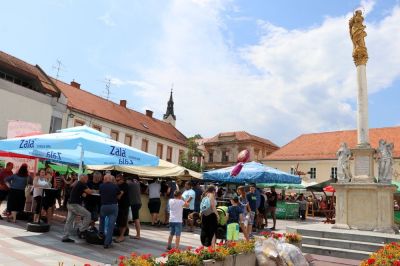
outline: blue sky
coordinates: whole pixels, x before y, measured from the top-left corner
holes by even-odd
[[[84,89],[105,97],[105,79],[111,79],[111,100],[127,99],[129,107],[142,112],[150,108],[159,119],[165,111],[171,85],[174,84],[174,95],[178,129],[189,136],[198,133],[207,138],[224,131],[244,130],[282,145],[299,135],[305,133],[355,128],[356,124],[355,102],[356,96],[355,68],[351,56],[351,43],[348,33],[348,21],[353,10],[361,6],[365,9],[368,36],[366,40],[370,58],[367,67],[367,74],[370,97],[370,127],[377,127],[400,125],[400,108],[397,103],[400,98],[400,48],[400,9],[398,1],[363,1],[331,0],[327,1],[205,0],[175,0],[97,1],[59,0],[27,1],[5,1],[0,11],[1,50],[33,64],[39,64],[49,75],[56,76],[56,59],[62,60],[61,80],[69,82],[74,78]]]

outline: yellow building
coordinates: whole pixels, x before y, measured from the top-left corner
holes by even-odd
[[[265,157],[262,162],[267,165],[289,173],[296,173],[300,175],[305,182],[315,182],[320,183],[337,177],[336,154],[341,142],[346,142],[350,148],[355,148],[357,143],[357,134],[356,130],[340,131],[306,134],[298,137],[273,153]],[[393,127],[369,129],[370,143],[372,147],[377,148],[379,139],[384,139],[388,142],[394,142],[394,148],[393,154],[394,160],[394,172],[393,180],[400,181],[400,126]],[[351,162],[351,169],[354,174],[354,159]],[[374,175],[377,176],[377,164],[375,164]]]

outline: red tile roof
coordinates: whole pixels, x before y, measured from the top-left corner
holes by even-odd
[[[20,73],[29,77],[37,79],[39,83],[43,86],[45,92],[55,96],[59,94],[57,87],[53,85],[50,79],[38,65],[35,66],[28,63],[15,57],[1,51],[0,52],[0,64],[11,69],[12,70]]]
[[[356,130],[347,130],[345,131],[341,131],[305,134],[298,137],[284,146],[280,149],[267,156],[262,160],[269,161],[292,160],[311,160],[332,159],[336,159],[336,153],[341,143],[346,142],[350,148],[355,148],[357,144],[357,134]],[[400,126],[395,127],[379,128],[370,129],[369,133],[370,143],[372,147],[377,148],[379,139],[383,139],[389,142],[394,142],[394,146],[393,157],[400,158]]]
[[[52,78],[53,81],[67,98],[68,100],[67,106],[70,108],[80,112],[95,116],[101,119],[104,119],[118,124],[122,126],[133,128],[133,129],[166,139],[175,143],[186,146],[186,142],[187,138],[178,130],[170,124],[143,114],[97,96],[82,89],[78,89],[68,84]]]
[[[204,143],[206,145],[212,143],[220,142],[222,138],[232,138],[234,142],[235,141],[248,141],[253,140],[251,141],[256,141],[273,146],[279,148],[279,146],[278,146],[269,140],[247,133],[249,132],[241,131],[237,131],[235,132],[224,132],[217,135],[211,138],[207,139]]]

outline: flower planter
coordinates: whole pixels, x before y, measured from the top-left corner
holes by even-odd
[[[235,264],[235,259],[234,255],[228,255],[227,257],[226,255],[224,262],[223,260],[224,264],[222,265],[227,266],[234,266]]]
[[[217,261],[213,259],[209,259],[211,260],[203,260],[203,266],[224,266],[224,261]]]
[[[235,266],[244,266],[242,265],[249,266],[255,266],[256,264],[256,258],[255,253],[245,253],[247,254],[241,253],[243,254],[237,254],[235,257]]]

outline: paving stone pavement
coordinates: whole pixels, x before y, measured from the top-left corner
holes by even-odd
[[[65,243],[61,242],[61,238],[63,230],[63,215],[57,215],[51,224],[51,228],[50,232],[44,233],[35,233],[26,231],[26,221],[18,221],[15,225],[4,220],[0,221],[0,266],[18,265],[36,265],[40,266],[61,265],[65,266],[82,265],[88,263],[94,266],[98,265],[113,264],[120,255],[127,255],[132,252],[136,252],[141,254],[150,253],[155,256],[159,256],[165,252],[167,238],[169,233],[168,228],[162,227],[154,227],[146,225],[142,226],[141,235],[142,239],[138,240],[127,237],[125,241],[121,243],[113,243],[114,247],[106,250],[101,246],[87,244],[86,242],[75,237],[76,243]],[[309,255],[309,259],[314,266],[321,265],[356,265],[360,262],[321,256]],[[196,247],[201,245],[200,241],[199,230],[195,230],[195,233],[187,232],[183,232],[181,239],[181,247],[184,248],[189,246]],[[291,225],[305,224],[301,221],[278,220],[277,228],[277,232],[285,232],[286,226]],[[305,223],[320,223],[320,219],[308,219]],[[134,235],[134,228],[130,224],[130,236]]]

